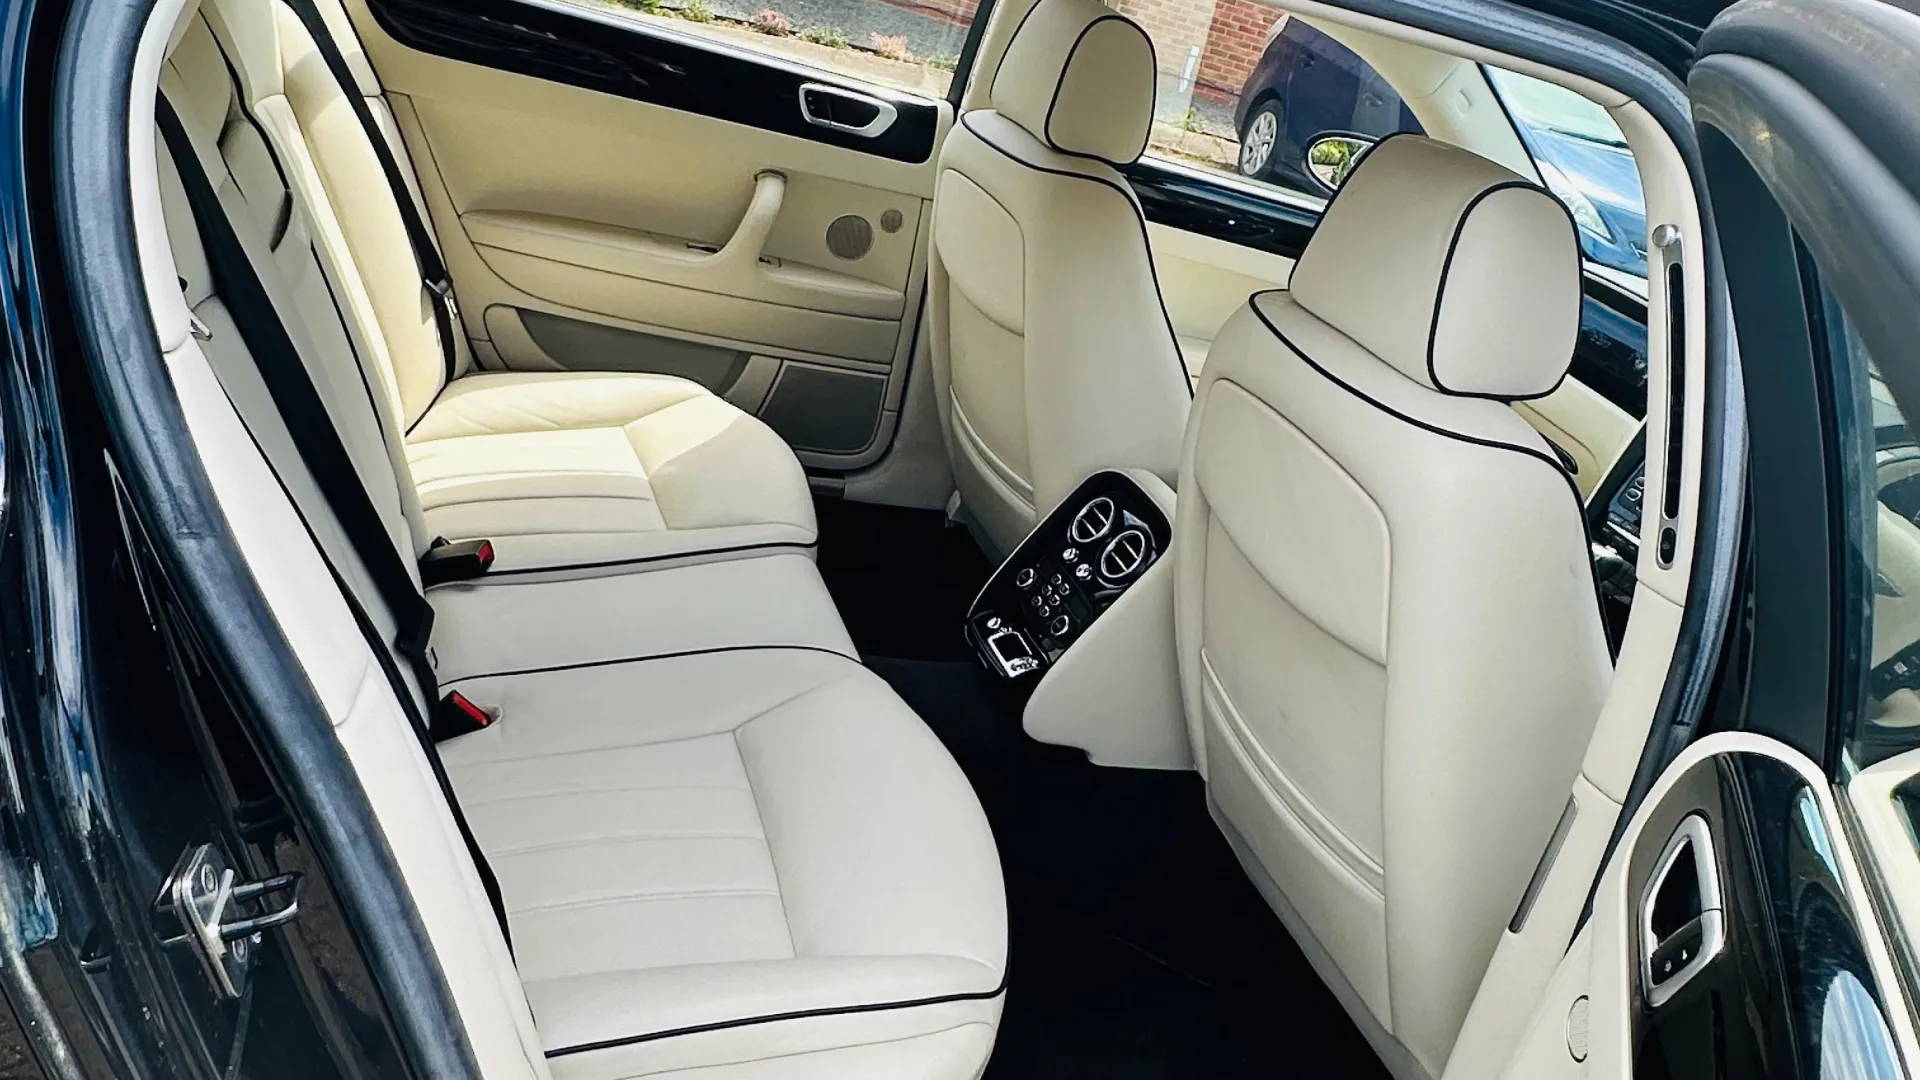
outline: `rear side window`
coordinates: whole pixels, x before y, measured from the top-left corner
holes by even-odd
[[[1159,66],[1157,105],[1148,156],[1158,162],[1190,168],[1317,210],[1365,144],[1395,132],[1423,130],[1398,93],[1372,66],[1334,38],[1278,7],[1246,0],[1118,0],[1117,9],[1138,21],[1153,39]]]
[[[946,98],[973,22],[983,14],[981,0],[916,0],[894,3],[883,0],[566,0],[577,7],[623,15],[648,28],[687,33],[730,48],[806,65],[859,81],[930,98]]]

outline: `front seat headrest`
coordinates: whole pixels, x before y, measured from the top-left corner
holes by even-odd
[[[1445,394],[1515,400],[1545,396],[1564,378],[1572,358],[1581,312],[1581,254],[1571,213],[1544,188],[1477,154],[1417,135],[1395,135],[1370,149],[1335,195],[1293,271],[1288,291],[1300,306],[1336,328],[1411,379]]]
[[[1134,162],[1145,150],[1154,110],[1156,68],[1151,40],[1137,24],[1095,0],[1039,0],[1017,28],[988,89],[992,108],[1061,153],[1094,158],[1116,166]]]

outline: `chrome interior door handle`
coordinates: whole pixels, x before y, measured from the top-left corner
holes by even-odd
[[[800,109],[805,120],[814,125],[867,138],[875,138],[887,131],[898,117],[898,110],[892,103],[877,97],[833,85],[809,82],[802,85],[798,93]]]
[[[1640,897],[1639,919],[1642,989],[1649,1007],[1657,1008],[1669,1000],[1715,960],[1726,946],[1726,927],[1721,887],[1711,831],[1705,818],[1696,812],[1682,820],[1663,850]]]

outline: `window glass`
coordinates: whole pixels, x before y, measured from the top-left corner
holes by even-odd
[[[1874,359],[1837,306],[1829,303],[1828,350],[1835,365],[1835,429],[1846,457],[1842,461],[1842,488],[1859,492],[1858,502],[1847,512],[1870,516],[1858,533],[1865,538],[1857,567],[1844,568],[1842,593],[1870,622],[1866,656],[1850,658],[1854,678],[1842,686],[1840,713],[1850,730],[1842,731],[1844,763],[1858,769],[1920,746],[1920,446],[1905,410],[1895,398]]]
[[[1505,106],[1545,185],[1567,206],[1575,219],[1585,257],[1603,269],[1645,281],[1647,270],[1647,230],[1644,197],[1639,173],[1622,131],[1603,107],[1568,89],[1521,74],[1490,67],[1485,72]]]
[[[1251,0],[1113,0],[1115,8],[1139,22],[1152,38],[1159,65],[1156,112],[1147,156],[1160,162],[1205,171],[1230,182],[1268,189],[1291,201],[1319,207],[1365,144],[1338,138],[1315,149],[1316,141],[1327,136],[1361,136],[1370,141],[1398,131],[1423,131],[1401,98],[1382,76],[1344,45],[1280,8]]]
[[[946,97],[970,26],[979,8],[978,0],[648,0],[570,0],[580,6],[615,13],[642,23],[705,37],[735,47],[773,55],[862,81],[931,98]]]

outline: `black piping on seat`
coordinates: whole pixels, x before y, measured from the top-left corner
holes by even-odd
[[[960,116],[958,124],[977,140],[1019,165],[1042,173],[1084,180],[1110,188],[1121,194],[1132,210],[1140,231],[1151,280],[1175,357],[1180,366],[1191,398],[1193,391],[1193,377],[1179,348],[1178,336],[1168,314],[1153,259],[1150,235],[1136,195],[1120,184],[1102,177],[1039,165],[1025,160],[1013,152],[999,145],[968,123],[971,112]],[[1111,164],[1087,155],[1067,154],[1073,156]]]
[[[1540,450],[1456,432],[1409,415],[1368,395],[1357,387],[1341,378],[1315,360],[1283,332],[1265,313],[1258,302],[1263,296],[1285,293],[1286,289],[1273,289],[1252,293],[1246,304],[1268,331],[1314,371],[1360,400],[1398,420],[1434,434],[1465,443],[1514,453],[1545,463],[1566,485],[1572,497],[1583,540],[1591,545],[1585,502],[1574,478],[1557,458]],[[1604,626],[1605,616],[1597,577],[1592,577],[1596,607]],[[1595,569],[1590,558],[1587,564],[1591,578]],[[1311,316],[1311,310],[1301,307]]]

